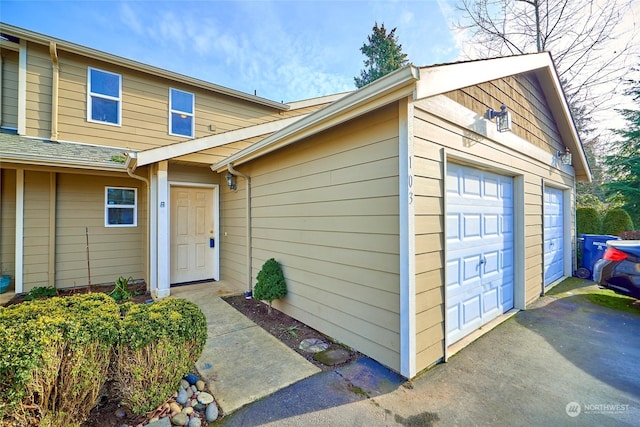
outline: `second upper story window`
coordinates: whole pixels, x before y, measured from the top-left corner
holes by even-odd
[[[88,121],[117,125],[121,125],[121,75],[89,67],[88,72],[88,109],[87,113]]]
[[[169,134],[188,137],[194,137],[194,94],[171,88],[170,87],[169,96],[170,100],[169,105],[170,112],[169,113]]]

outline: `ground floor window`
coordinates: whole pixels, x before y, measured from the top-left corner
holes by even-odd
[[[137,188],[109,187],[105,187],[105,227],[133,227],[137,226]]]

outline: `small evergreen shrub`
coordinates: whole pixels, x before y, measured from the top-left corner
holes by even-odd
[[[43,286],[39,287],[35,287],[30,290],[24,297],[25,301],[31,301],[36,299],[47,298],[57,296],[57,291],[54,287],[50,286]]]
[[[268,314],[271,314],[272,310],[272,304],[273,300],[281,299],[287,295],[287,289],[285,279],[280,265],[273,257],[265,262],[257,276],[257,280],[253,292],[253,297],[258,300],[267,301],[269,304]]]
[[[601,217],[597,210],[593,208],[577,208],[576,211],[577,231],[578,235],[583,234],[602,234],[602,224]]]
[[[175,391],[181,378],[189,372],[202,353],[207,336],[207,323],[204,315],[197,305],[187,300],[169,298],[147,305],[126,303],[121,306],[122,319],[119,342],[112,366],[116,387],[124,403],[135,413],[141,414],[151,411],[163,402]]]
[[[610,235],[618,235],[624,231],[634,230],[633,222],[629,214],[623,209],[617,208],[608,211],[605,216],[603,222],[603,233]]]
[[[14,305],[0,311],[0,419],[12,419],[20,425],[27,425],[26,420],[35,415],[24,410],[38,408],[41,425],[53,426],[76,426],[86,419],[91,409],[95,405],[100,391],[106,380],[113,346],[117,340],[120,318],[117,304],[105,294],[95,293],[62,298],[57,297]]]

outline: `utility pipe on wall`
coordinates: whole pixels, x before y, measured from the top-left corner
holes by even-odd
[[[151,271],[151,265],[150,255],[152,242],[150,240],[152,234],[151,231],[151,193],[150,182],[148,178],[135,174],[134,172],[137,166],[135,160],[137,157],[135,153],[127,153],[128,160],[125,165],[127,174],[132,178],[142,181],[146,185],[147,225],[147,245],[146,250],[147,268],[146,276],[147,274],[147,291],[151,291],[151,286],[156,284],[150,283]]]
[[[57,52],[57,47],[55,42],[50,42],[49,50],[52,62],[52,89],[51,112],[51,135],[50,139],[53,141],[58,141],[58,112],[59,82],[59,62]]]
[[[251,178],[247,175],[235,170],[231,163],[227,165],[228,172],[235,176],[240,176],[245,179],[247,184],[246,197],[246,256],[247,278],[247,285],[248,287],[246,296],[249,297],[252,293],[252,253],[251,242],[252,238],[251,233],[252,228],[251,225]]]

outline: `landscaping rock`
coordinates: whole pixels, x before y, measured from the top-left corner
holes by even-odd
[[[190,385],[194,385],[198,381],[198,377],[196,375],[189,373],[184,378],[185,380],[189,382]]]
[[[125,411],[123,408],[118,408],[115,412],[115,416],[118,418],[124,418],[126,416],[126,412]]]
[[[146,425],[146,427],[171,427],[171,423],[169,419],[170,418],[162,418],[156,421],[153,421]],[[127,426],[125,425],[125,427],[129,427]]]
[[[176,400],[179,404],[184,405],[187,401],[189,398],[189,396],[186,390],[185,389],[181,389],[178,393]]]
[[[218,407],[217,407],[216,403],[209,403],[211,404],[207,405],[205,415],[207,422],[211,422],[215,421],[218,417],[219,413]]]
[[[175,426],[182,426],[186,425],[188,420],[186,414],[185,414],[181,412],[177,414],[171,419],[171,424]]]
[[[189,416],[194,412],[194,409],[191,407],[186,407],[182,409],[182,412]]]
[[[315,338],[308,338],[310,339],[305,339],[301,341],[299,345],[299,349],[308,353],[317,353],[321,351],[327,350],[329,346],[327,343]]]
[[[202,423],[200,419],[201,418],[195,417],[193,418],[191,418],[188,423],[188,427],[201,427]]]
[[[197,398],[197,399],[200,404],[207,405],[213,402],[214,400],[213,396],[210,394],[206,392],[200,392]]]
[[[205,385],[204,381],[200,380],[199,379],[196,383],[196,387],[198,391],[203,391],[205,389]]]
[[[175,402],[171,402],[169,405],[169,410],[172,415],[174,415],[182,411],[182,407],[177,403]]]
[[[332,366],[344,363],[349,360],[350,354],[347,350],[340,348],[336,349],[332,349],[319,352],[315,354],[313,358],[318,361],[328,366]]]
[[[183,389],[185,389],[189,387],[190,385],[188,381],[184,379],[181,379],[180,383],[180,387]]]

